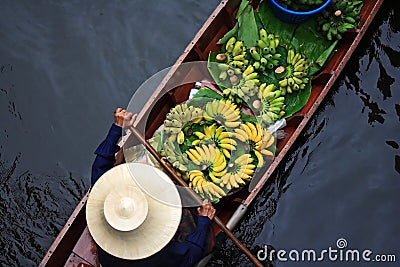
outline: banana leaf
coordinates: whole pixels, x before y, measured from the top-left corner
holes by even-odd
[[[285,100],[284,102],[286,106],[285,110],[285,114],[284,118],[287,118],[291,116],[298,111],[302,109],[307,102],[310,96],[312,85],[311,87],[311,82],[309,82],[305,89],[296,91],[290,94],[286,94],[285,96]]]
[[[241,16],[242,12],[249,6],[250,6],[250,4],[248,0],[242,0],[237,12],[236,17],[236,18],[240,16]]]
[[[221,95],[214,91],[208,88],[204,87],[200,89],[199,90],[193,97],[189,102],[188,104],[192,106],[199,107],[201,108],[205,106],[205,104],[211,100],[216,99],[222,99],[222,95]]]
[[[232,36],[236,37],[244,42],[246,46],[254,46],[258,38],[258,34],[259,22],[257,22],[258,18],[255,14],[253,7],[250,5],[248,0],[242,0],[236,15],[236,22],[233,28],[226,33],[217,43],[217,44],[221,45],[226,43]]]
[[[258,122],[257,118],[255,116],[242,113],[241,114],[241,121],[245,123],[247,122],[251,122],[255,123]]]
[[[253,7],[251,5],[247,5],[241,13],[237,17],[237,24],[239,25],[238,30],[238,39],[244,42],[245,46],[249,48],[250,47],[255,46],[258,39],[259,39],[257,23],[256,21],[255,14]],[[248,1],[246,0],[242,0],[246,2]]]
[[[198,98],[218,99],[222,99],[222,95],[221,95],[213,90],[210,89],[206,87],[201,87],[198,92],[193,96],[192,100]]]
[[[226,43],[231,37],[237,37],[238,30],[239,26],[238,23],[235,23],[234,27],[229,31],[221,38],[219,40],[217,43],[217,44],[222,45]]]
[[[311,66],[310,71],[310,75],[313,75],[325,66],[325,63],[333,56],[334,50],[338,42],[338,40],[337,40],[331,44],[323,53],[321,53],[319,57],[315,59],[314,64]]]

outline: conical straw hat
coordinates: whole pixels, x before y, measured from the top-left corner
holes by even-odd
[[[103,250],[116,257],[133,260],[149,257],[159,251],[172,239],[179,225],[182,211],[180,197],[177,189],[168,176],[163,172],[152,166],[140,163],[125,163],[112,168],[101,176],[92,188],[88,198],[86,209],[86,217],[89,230],[94,240]]]

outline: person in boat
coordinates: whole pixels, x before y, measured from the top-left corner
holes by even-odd
[[[91,200],[90,196],[105,194],[98,188],[105,187],[104,182],[111,184],[117,177],[124,176],[125,171],[117,170],[122,164],[115,166],[115,155],[119,150],[118,142],[122,135],[123,128],[133,124],[137,114],[133,114],[121,108],[117,108],[114,113],[114,122],[111,126],[106,137],[100,144],[95,151],[96,156],[92,166],[91,182],[92,186],[87,205],[87,217],[89,230],[96,243],[99,261],[102,267],[117,266],[193,266],[212,250],[214,239],[212,232],[211,224],[215,214],[215,209],[209,201],[204,201],[201,206],[197,208],[197,217],[190,208],[170,208],[167,214],[178,214],[180,218],[175,223],[177,228],[172,227],[171,219],[157,214],[159,220],[153,227],[157,228],[160,224],[164,226],[158,230],[162,232],[174,231],[171,233],[162,233],[158,235],[153,231],[144,234],[146,240],[134,242],[136,229],[126,234],[127,240],[118,241],[116,237],[123,239],[126,229],[122,229],[121,234],[113,229],[109,230],[111,221],[103,220],[102,225],[98,227],[98,217],[103,217],[106,213],[107,201],[115,197],[107,197],[104,202],[99,204]],[[152,245],[148,241],[149,235],[153,236],[156,240],[162,243],[159,239],[166,239],[160,250],[160,244]],[[111,233],[108,238],[113,240],[102,240],[104,232],[108,234],[108,230],[116,233]],[[154,205],[154,201],[148,200],[149,212],[151,212],[150,205]],[[150,219],[143,219],[146,224]],[[163,203],[156,203],[159,207]],[[165,204],[163,208],[167,209]]]

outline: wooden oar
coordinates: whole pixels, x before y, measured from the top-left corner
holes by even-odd
[[[187,190],[193,198],[193,199],[197,201],[200,206],[203,202],[198,195],[194,191],[190,189],[185,181],[181,177],[177,175],[175,171],[158,153],[137,129],[138,128],[131,126],[130,130],[138,139],[140,143],[144,145],[151,154],[173,178],[178,184],[187,189]],[[240,250],[246,254],[253,263],[257,266],[262,267],[263,265],[235,236],[223,223],[216,215],[213,220],[220,228],[237,246]]]

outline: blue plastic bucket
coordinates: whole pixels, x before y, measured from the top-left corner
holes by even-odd
[[[285,22],[293,24],[298,24],[305,21],[311,17],[315,14],[321,11],[327,7],[331,2],[333,0],[328,0],[322,5],[316,9],[315,10],[307,11],[296,11],[290,10],[282,6],[274,0],[270,0],[271,6],[272,11],[276,17]]]

